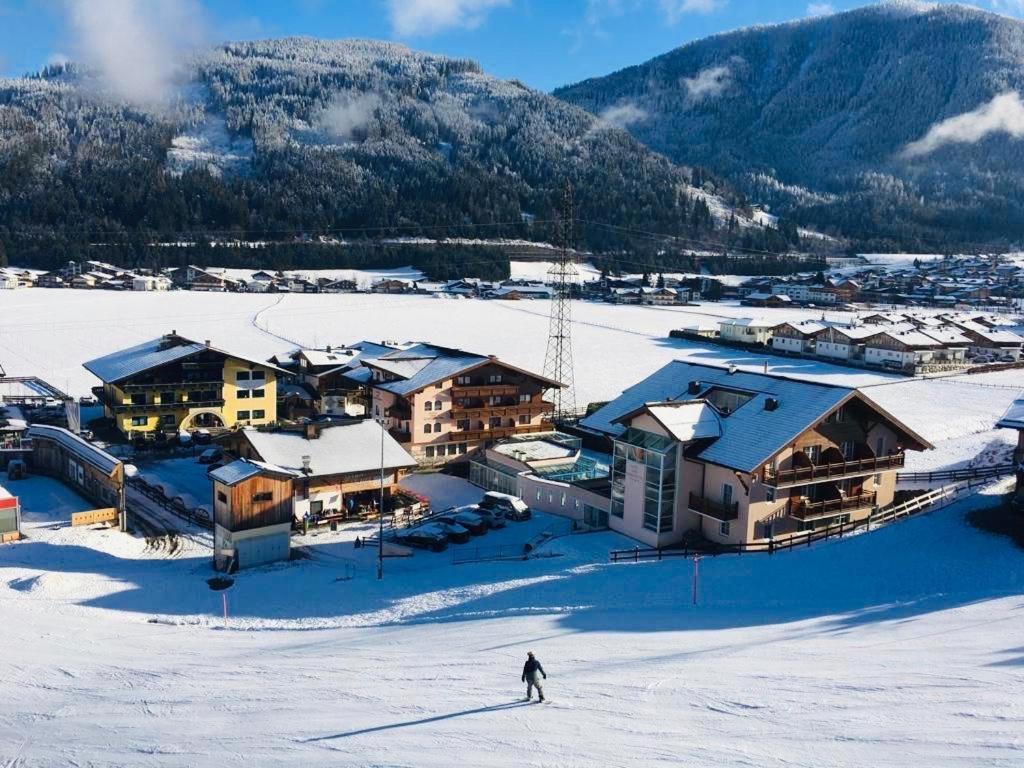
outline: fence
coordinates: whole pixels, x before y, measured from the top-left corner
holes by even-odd
[[[1013,463],[987,467],[979,467],[929,472],[902,472],[897,474],[897,482],[920,482],[945,481],[958,482],[970,480],[997,478],[1014,473],[1016,469]]]
[[[918,513],[926,509],[943,507],[974,486],[969,483],[951,485],[928,492],[903,503],[873,513],[865,520],[843,523],[797,534],[778,541],[772,539],[763,542],[723,545],[707,543],[692,546],[684,545],[670,549],[638,547],[611,551],[609,557],[612,562],[637,562],[641,560],[659,560],[671,558],[687,558],[695,556],[716,556],[721,554],[772,553],[786,551],[849,534],[861,529],[871,530],[873,526],[883,525]]]
[[[163,509],[203,529],[212,531],[214,526],[206,510],[202,508],[189,509],[186,505],[167,498],[161,489],[150,484],[143,479],[138,477],[127,478],[128,485],[157,504]]]

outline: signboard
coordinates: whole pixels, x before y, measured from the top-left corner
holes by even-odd
[[[74,513],[71,516],[71,523],[73,527],[76,526],[88,525],[105,522],[117,522],[118,518],[117,508],[103,508],[99,509]]]

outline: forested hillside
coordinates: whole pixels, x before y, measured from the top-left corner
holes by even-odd
[[[1024,23],[964,6],[904,1],[777,26],[751,28],[691,43],[643,64],[556,91],[558,97],[598,114],[614,109],[632,115],[627,129],[644,143],[681,164],[703,165],[726,177],[745,194],[808,226],[854,238],[861,246],[933,250],[976,243],[1005,245],[1024,240],[1024,103]]]
[[[626,133],[574,106],[516,83],[486,76],[474,62],[424,54],[390,43],[293,38],[226,45],[198,56],[189,65],[190,80],[157,110],[114,101],[93,87],[90,74],[65,65],[29,78],[0,81],[0,241],[13,262],[45,266],[85,253],[130,264],[189,260],[187,249],[152,246],[156,243],[233,239],[299,243],[329,237],[362,247],[388,234],[553,240],[553,222],[564,181],[574,185],[577,218],[613,226],[578,226],[579,246],[602,251],[641,250],[653,255],[666,247],[648,238],[638,243],[622,227],[763,250],[784,250],[797,240],[794,227],[739,226],[726,206],[744,202],[710,176],[673,164]],[[288,251],[306,266],[344,266],[358,247],[312,245]],[[247,253],[248,262],[258,261],[265,249]]]

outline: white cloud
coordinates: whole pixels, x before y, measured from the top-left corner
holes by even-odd
[[[812,2],[807,5],[806,14],[809,17],[814,17],[835,14],[835,8],[831,3],[825,2]]]
[[[483,22],[489,12],[496,8],[508,5],[511,0],[387,0],[392,27],[395,34],[404,37],[429,35],[453,28],[475,28]]]
[[[317,127],[332,137],[344,141],[358,141],[365,137],[369,125],[381,103],[380,97],[375,94],[350,94],[338,96],[316,119]]]
[[[76,53],[87,67],[100,76],[104,90],[112,95],[141,107],[151,108],[160,106],[168,98],[188,52],[195,49],[205,38],[205,26],[201,9],[195,0],[66,0],[67,18],[74,41]]]
[[[1003,133],[1015,138],[1024,138],[1024,103],[1017,92],[1009,91],[995,97],[989,102],[972,111],[944,120],[932,126],[924,137],[907,145],[903,152],[904,157],[912,158],[927,155],[948,144],[974,144],[993,134]]]
[[[689,97],[694,102],[716,97],[725,91],[732,83],[732,73],[729,66],[716,66],[701,70],[692,78],[681,78],[680,83],[687,89]]]
[[[631,102],[630,102],[606,108],[599,115],[600,120],[608,126],[616,128],[624,129],[635,123],[644,121],[649,117],[649,113]]]
[[[669,24],[676,24],[688,13],[709,14],[727,5],[728,0],[659,0],[661,10]]]

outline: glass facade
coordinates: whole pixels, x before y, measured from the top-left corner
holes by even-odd
[[[519,496],[518,483],[518,476],[476,461],[470,461],[469,482],[486,490],[499,492]]]
[[[676,484],[677,444],[671,439],[630,427],[614,444],[611,471],[611,514],[620,518],[624,517],[626,474],[627,462],[633,462],[644,466],[644,477],[643,527],[659,534],[673,530]]]

